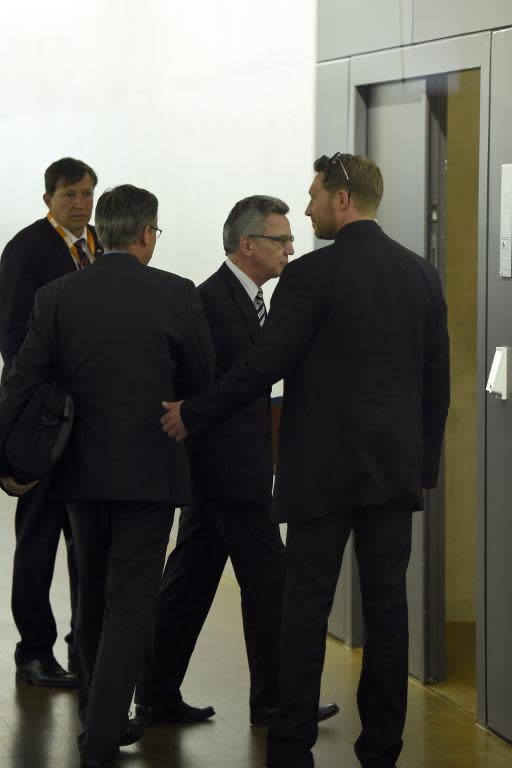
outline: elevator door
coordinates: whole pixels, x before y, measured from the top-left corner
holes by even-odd
[[[367,91],[367,153],[381,168],[384,180],[384,195],[379,209],[378,220],[384,231],[399,242],[421,256],[426,254],[426,244],[428,157],[428,105],[426,80],[422,78],[373,86]],[[428,676],[426,666],[426,588],[425,555],[426,550],[425,515],[424,511],[415,511],[413,518],[413,531],[412,554],[407,576],[410,640],[409,673],[425,682]]]

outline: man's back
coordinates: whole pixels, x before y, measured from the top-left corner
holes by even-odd
[[[69,444],[58,468],[56,496],[65,499],[119,499],[169,502],[178,504],[189,499],[188,467],[184,447],[172,447],[160,429],[161,401],[173,397],[183,397],[198,391],[211,380],[213,356],[199,298],[192,283],[177,276],[144,266],[130,253],[113,253],[103,256],[87,270],[57,280],[37,293],[35,323],[45,334],[45,355],[57,351],[57,373],[70,389],[75,401],[75,422]],[[22,354],[31,353],[31,335],[22,346]]]
[[[282,285],[276,289],[276,296],[286,292],[286,302],[279,301],[270,323],[277,333],[285,320],[281,313],[291,313],[296,319],[296,334],[301,336],[301,322],[314,328],[305,353],[287,375],[281,426],[279,470],[275,493],[278,516],[282,502],[289,514],[308,517],[307,505],[314,500],[317,512],[341,505],[349,507],[384,503],[391,499],[415,506],[420,504],[419,491],[435,469],[425,466],[427,478],[422,477],[425,437],[423,430],[425,396],[440,402],[449,394],[424,390],[424,370],[447,364],[448,344],[444,329],[445,310],[439,282],[433,267],[388,238],[374,222],[364,221],[343,227],[332,246],[307,255],[287,268]],[[290,282],[300,283],[309,294],[305,312],[303,298],[288,290]],[[439,408],[439,436],[431,435],[437,446],[444,422],[444,403]]]
[[[448,339],[446,331],[446,308],[437,274],[432,266],[387,237],[374,221],[361,220],[341,228],[334,244],[296,260],[285,269],[273,295],[270,314],[257,345],[211,391],[182,406],[185,423],[193,434],[255,396],[269,382],[285,377],[277,476],[274,492],[274,515],[278,521],[301,520],[345,507],[385,504],[390,501],[418,507],[422,487],[429,487],[435,481],[448,398]]]

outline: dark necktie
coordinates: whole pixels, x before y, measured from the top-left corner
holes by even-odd
[[[264,302],[262,289],[260,288],[258,291],[254,300],[254,305],[257,312],[259,322],[261,327],[264,323],[266,318],[266,310]]]
[[[84,249],[85,241],[82,237],[74,243],[77,252],[81,270],[82,269],[88,266],[90,262],[86,252]]]

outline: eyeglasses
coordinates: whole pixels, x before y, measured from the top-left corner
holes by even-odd
[[[162,233],[163,230],[157,227],[152,225],[147,225],[156,232],[156,239],[158,239]]]
[[[286,245],[294,242],[294,235],[278,235],[272,236],[260,234],[250,234],[246,237],[255,237],[267,239]]]
[[[336,166],[338,162],[341,167],[346,179],[348,190],[349,199],[351,195],[351,190],[350,179],[346,169],[341,158],[341,152],[336,152],[329,160],[332,166]]]

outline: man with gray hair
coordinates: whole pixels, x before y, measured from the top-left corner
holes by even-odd
[[[158,235],[158,199],[150,192],[125,184],[101,195],[96,208],[96,227],[106,251],[88,269],[63,277],[38,291],[27,336],[4,383],[0,403],[0,477],[10,472],[2,447],[24,404],[43,380],[56,376],[71,391],[75,405],[75,420],[68,444],[55,470],[55,496],[67,505],[76,547],[79,578],[79,596],[75,643],[79,694],[79,712],[83,727],[78,744],[83,768],[108,768],[120,744],[136,740],[137,734],[127,731],[127,719],[148,624],[152,621],[174,508],[190,501],[189,467],[185,449],[168,440],[160,427],[161,401],[172,396],[196,393],[212,380],[214,355],[199,296],[193,284],[181,277],[148,267]]]
[[[214,714],[213,707],[193,708],[181,700],[180,689],[192,652],[215,595],[226,562],[229,556],[241,591],[242,614],[250,676],[250,722],[255,725],[267,724],[277,705],[281,613],[284,582],[285,556],[278,525],[271,521],[272,477],[272,455],[269,386],[264,393],[218,429],[213,430],[192,445],[193,465],[198,501],[181,512],[177,543],[167,562],[160,590],[153,641],[144,674],[136,688],[137,715],[148,724],[203,721]],[[294,251],[286,202],[273,197],[255,194],[236,203],[224,224],[223,237],[226,262],[199,287],[216,352],[216,376],[221,377],[257,340],[266,315],[261,286],[270,279],[279,277]],[[325,720],[338,710],[333,705],[321,708],[320,717]]]

